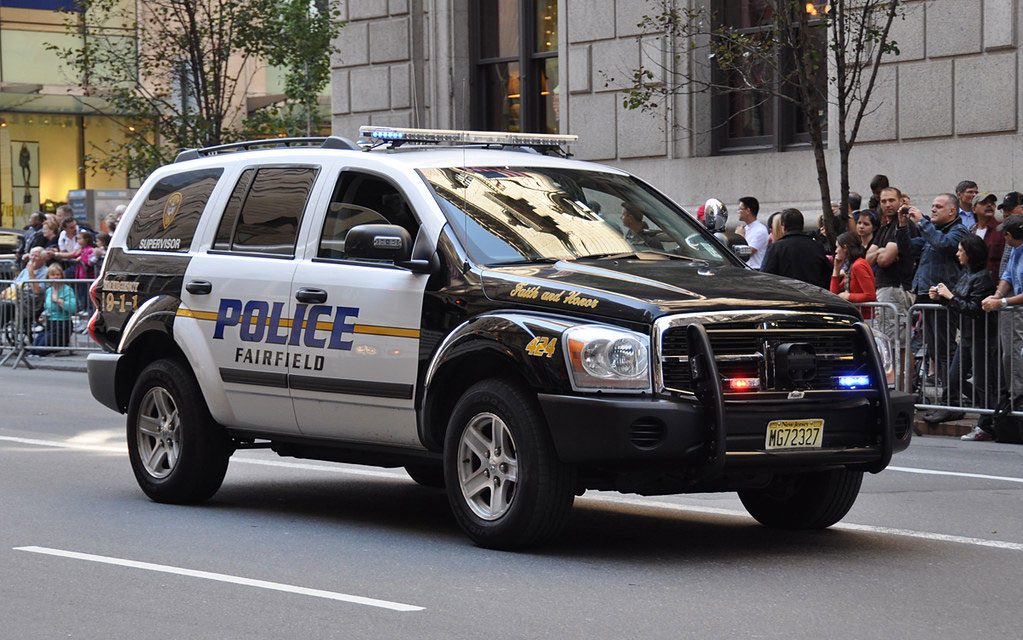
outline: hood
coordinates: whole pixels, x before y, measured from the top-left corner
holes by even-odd
[[[482,274],[484,294],[491,300],[518,304],[552,311],[569,312],[646,323],[666,314],[731,310],[780,310],[831,313],[848,316],[857,316],[855,307],[827,291],[803,282],[739,267],[678,260],[607,260],[583,263],[571,262],[487,268]]]

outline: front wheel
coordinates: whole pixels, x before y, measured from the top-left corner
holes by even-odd
[[[844,469],[777,477],[764,489],[738,491],[739,498],[749,513],[763,525],[774,528],[791,529],[823,529],[835,524],[845,516],[854,504],[862,483],[863,472]]]
[[[456,405],[447,430],[444,449],[444,471],[448,498],[457,523],[480,546],[497,549],[517,549],[541,544],[557,536],[566,524],[574,497],[574,469],[558,458],[534,394],[511,382],[503,380],[485,380],[468,389]]]
[[[144,493],[156,502],[184,504],[199,503],[209,499],[219,488],[225,475],[231,451],[229,440],[223,428],[212,419],[197,383],[190,370],[178,360],[166,359],[149,364],[139,375],[130,399],[127,415],[127,441],[131,465],[137,480]]]

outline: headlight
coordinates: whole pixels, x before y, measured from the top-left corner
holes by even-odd
[[[651,387],[649,373],[649,337],[635,332],[600,326],[578,326],[564,331],[563,340],[568,346],[566,354],[569,373],[575,390],[610,390],[649,391]]]
[[[892,343],[888,337],[877,333],[873,333],[874,338],[880,358],[882,366],[888,386],[892,386],[895,382],[893,351]]]

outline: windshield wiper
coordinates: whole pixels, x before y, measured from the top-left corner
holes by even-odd
[[[560,258],[546,257],[536,257],[532,258],[525,258],[513,260],[495,262],[489,263],[489,266],[509,266],[535,264],[552,264],[560,261]]]
[[[655,250],[645,250],[633,252],[615,253],[594,254],[576,257],[571,261],[590,260],[603,260],[636,259],[642,259],[642,254],[647,254],[682,260],[698,262],[706,262],[706,258],[701,258],[686,256]]]

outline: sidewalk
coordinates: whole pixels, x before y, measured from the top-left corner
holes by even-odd
[[[30,367],[34,369],[87,372],[86,361],[89,352],[83,351],[63,352],[42,357],[25,358],[18,365],[17,369],[24,369]],[[2,367],[11,368],[16,359],[14,355]],[[1,359],[8,354],[4,352],[0,357]]]

